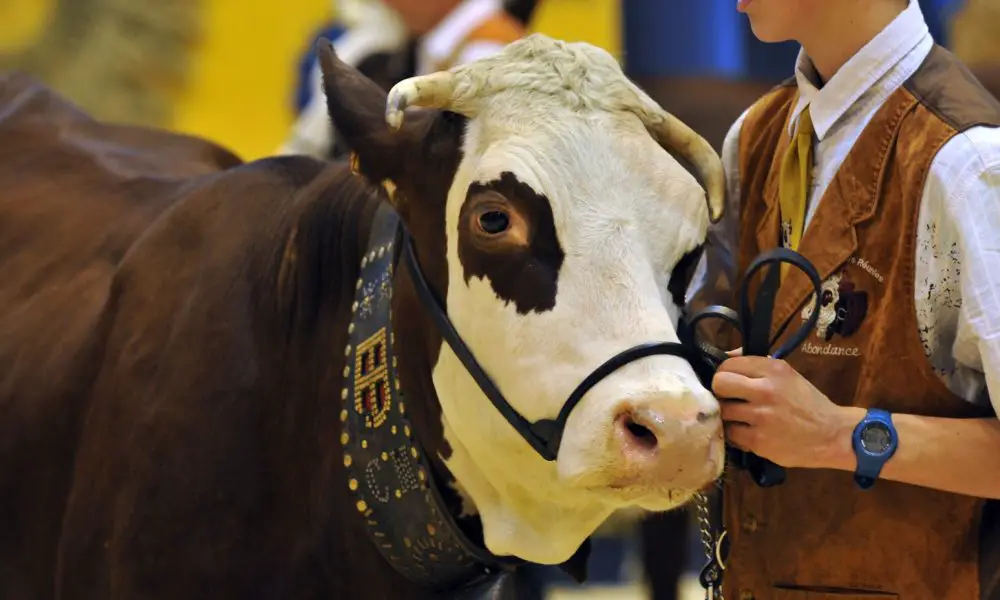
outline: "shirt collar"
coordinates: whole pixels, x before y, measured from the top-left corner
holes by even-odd
[[[874,38],[840,68],[827,83],[820,88],[818,74],[804,50],[800,50],[796,61],[795,76],[800,94],[789,120],[788,133],[793,136],[801,112],[808,106],[817,138],[822,141],[829,131],[864,93],[871,89],[897,66],[916,47],[930,34],[917,0],[911,0],[907,8]]]
[[[469,33],[485,20],[503,9],[502,0],[465,0],[454,9],[435,27],[421,38],[419,45],[419,51],[420,71],[425,72],[431,70],[438,64],[450,57]]]

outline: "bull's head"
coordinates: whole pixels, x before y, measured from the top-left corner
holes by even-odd
[[[709,222],[722,214],[724,184],[721,163],[708,143],[667,113],[627,79],[611,55],[590,45],[566,43],[535,35],[513,44],[497,56],[444,72],[402,81],[387,95],[323,47],[320,52],[330,113],[336,128],[356,152],[358,170],[373,183],[385,182],[415,239],[421,264],[462,338],[514,408],[531,421],[556,417],[571,391],[602,362],[626,348],[648,341],[676,341],[683,285],[670,285],[678,263],[703,243]],[[565,561],[594,529],[616,509],[637,505],[654,511],[676,507],[718,476],[724,460],[718,404],[682,358],[656,355],[630,364],[601,381],[570,414],[556,462],[541,459],[492,406],[447,345],[433,347],[433,379],[442,407],[445,435],[453,451],[446,462],[482,521],[489,550],[547,564]],[[684,159],[705,184],[704,188],[672,155]]]

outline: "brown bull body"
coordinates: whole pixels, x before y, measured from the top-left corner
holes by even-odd
[[[174,598],[432,598],[395,573],[370,543],[347,493],[337,435],[339,368],[357,265],[378,198],[345,168],[296,156],[245,164],[225,149],[195,138],[96,122],[27,76],[13,75],[0,79],[0,479],[0,598],[12,600]],[[426,320],[418,317],[401,336],[406,354],[428,356],[441,342]],[[442,444],[436,405],[412,415],[426,445]],[[419,387],[431,388],[426,372],[402,373]],[[680,555],[670,553],[669,567],[681,568]],[[416,301],[405,289],[399,302]],[[427,369],[426,358],[411,362]]]
[[[297,156],[245,164],[225,150],[194,138],[96,123],[29,78],[15,75],[0,79],[0,598],[11,600],[434,598],[397,574],[371,544],[347,490],[338,435],[340,372],[355,277],[378,197],[346,168]],[[399,330],[401,351],[417,366],[421,349],[436,342],[417,316]],[[426,447],[433,451],[441,439],[431,406],[415,406],[410,413]],[[430,377],[404,369],[400,376],[417,390]]]

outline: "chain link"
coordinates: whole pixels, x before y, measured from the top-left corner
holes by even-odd
[[[700,531],[700,537],[704,552],[707,558],[711,558],[714,552],[713,543],[713,537],[711,527],[709,501],[707,495],[703,493],[700,493],[695,496],[697,517]]]
[[[711,523],[711,511],[709,497],[704,493],[700,493],[695,496],[696,517],[699,525],[700,539],[706,559],[706,566],[700,578],[705,591],[705,600],[724,600],[723,591],[721,585],[721,576],[724,566],[721,561],[719,544],[723,541],[721,536],[717,541],[713,533]]]

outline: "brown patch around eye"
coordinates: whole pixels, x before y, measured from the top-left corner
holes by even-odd
[[[519,180],[513,173],[505,172],[496,180],[471,185],[460,215],[458,233],[458,254],[462,264],[466,282],[475,277],[488,281],[499,300],[513,303],[518,313],[540,312],[552,309],[555,304],[559,271],[565,257],[557,237],[551,207],[547,198]],[[479,218],[492,211],[502,211],[510,220],[508,227],[502,233],[490,234],[481,227]]]

